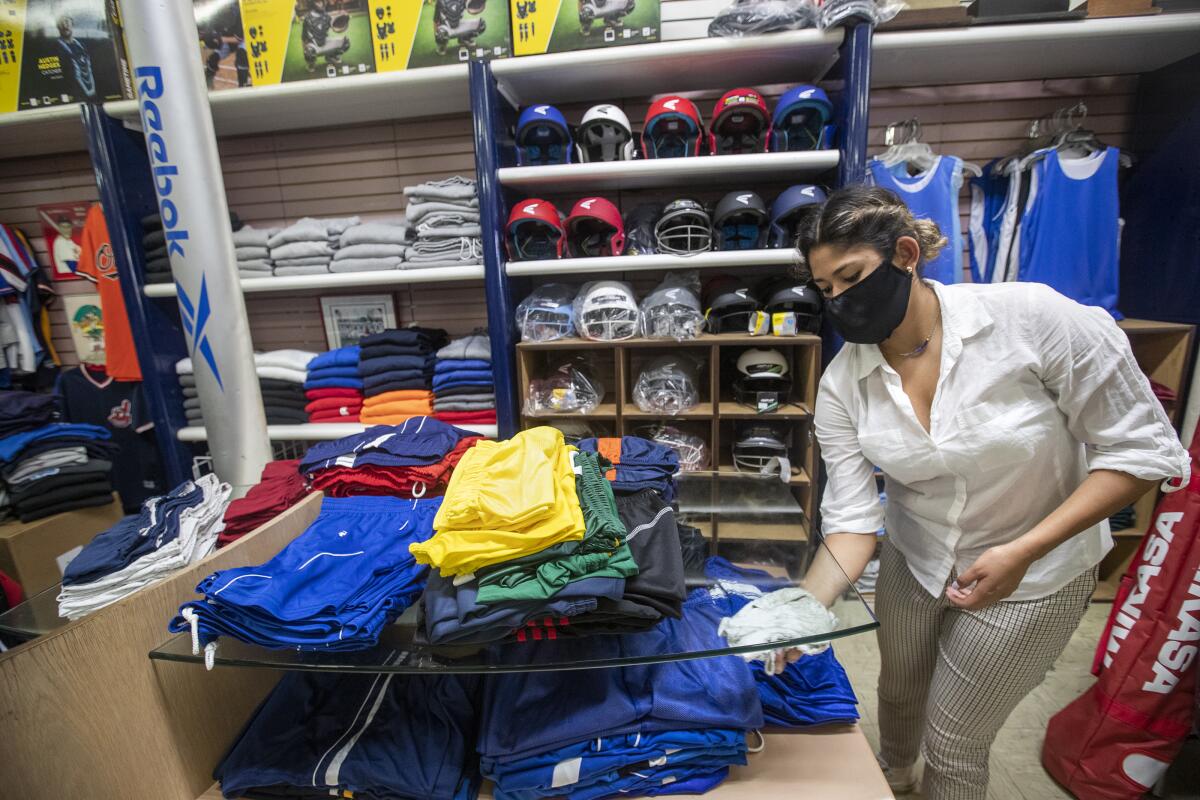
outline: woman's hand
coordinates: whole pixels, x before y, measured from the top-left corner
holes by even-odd
[[[980,555],[972,565],[958,576],[956,581],[945,589],[947,598],[952,605],[969,610],[978,610],[1002,601],[1017,589],[1032,561],[1014,542],[990,548]]]

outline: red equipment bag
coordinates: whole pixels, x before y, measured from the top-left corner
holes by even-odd
[[[1192,476],[1186,488],[1163,495],[1138,553],[1121,581],[1104,634],[1098,646],[1093,671],[1099,677],[1094,686],[1049,720],[1041,761],[1048,772],[1077,798],[1092,800],[1136,800],[1155,784],[1174,760],[1194,723],[1198,651],[1200,647],[1200,481],[1197,459],[1199,436],[1192,443]]]

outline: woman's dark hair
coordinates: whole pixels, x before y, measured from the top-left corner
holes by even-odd
[[[916,218],[896,193],[883,188],[860,185],[854,185],[833,191],[822,206],[805,216],[798,227],[795,245],[800,257],[800,272],[808,273],[808,255],[815,246],[830,245],[835,247],[870,246],[887,258],[893,257],[896,241],[903,236],[911,236],[919,243],[922,264],[936,258],[948,241],[933,220]]]

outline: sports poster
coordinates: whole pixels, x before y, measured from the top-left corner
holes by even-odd
[[[267,85],[319,78],[332,78],[374,72],[371,25],[366,0],[240,0],[241,20],[244,31],[249,74],[252,85]],[[398,7],[421,0],[393,0]]]
[[[82,234],[90,203],[67,203],[37,206],[37,210],[41,222],[50,264],[49,272],[53,280],[59,281],[78,280],[83,278],[77,271]]]
[[[397,3],[392,0],[370,0],[371,23],[376,71],[384,72],[505,57],[511,54],[507,0],[413,0],[407,3]]]
[[[78,359],[82,364],[105,365],[106,361],[103,318],[99,294],[74,294],[62,296],[64,309]]]
[[[569,51],[659,41],[661,22],[660,0],[510,0],[513,54],[517,56]]]
[[[368,295],[325,297],[320,299],[328,346],[330,350],[356,344],[365,336],[397,327],[393,295],[384,294],[380,295]]]
[[[198,33],[201,57],[208,90],[220,90],[254,85],[251,75],[249,52],[246,44],[239,0],[194,0],[194,15]]]

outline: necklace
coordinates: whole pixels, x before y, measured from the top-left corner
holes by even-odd
[[[929,334],[922,343],[909,352],[897,354],[901,358],[913,358],[919,356],[925,352],[940,324],[941,315],[939,303],[938,310],[938,315],[932,328]]]

